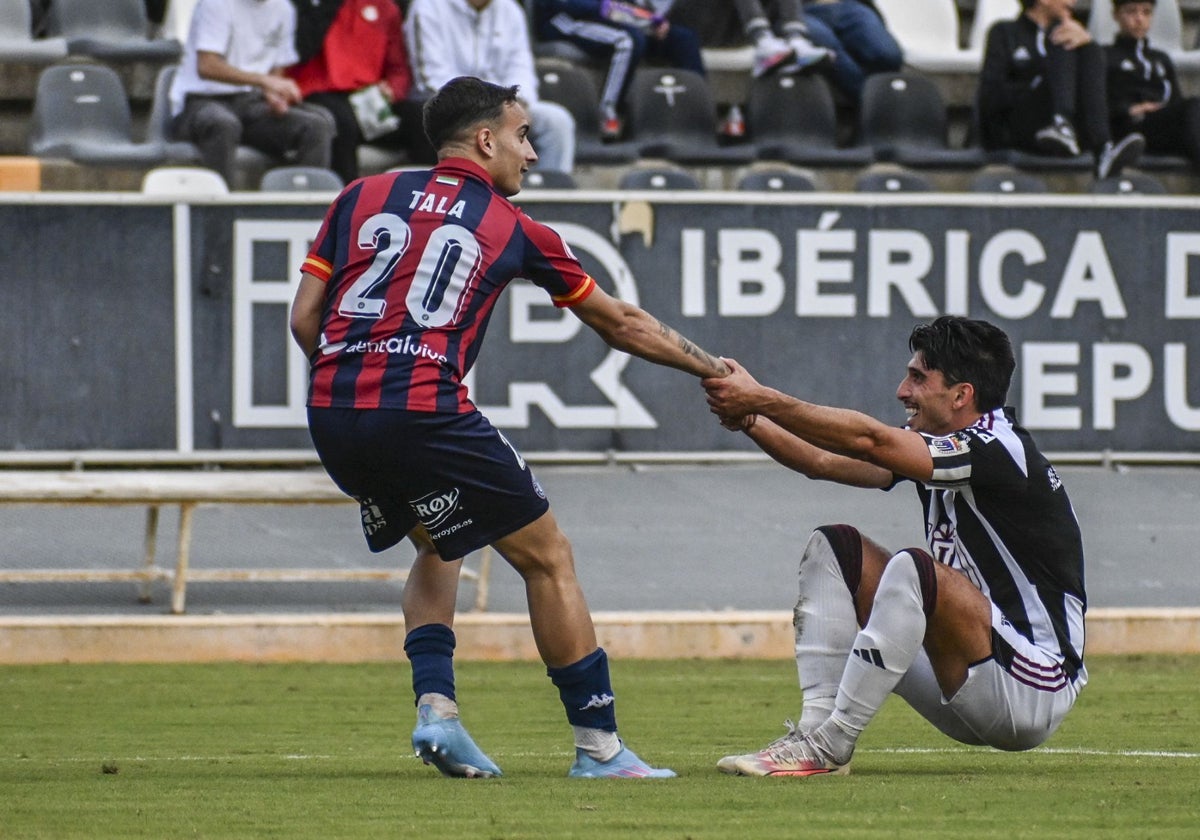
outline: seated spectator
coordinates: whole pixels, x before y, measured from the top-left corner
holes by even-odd
[[[808,37],[814,44],[831,50],[834,54],[831,77],[838,89],[853,103],[858,103],[866,77],[874,73],[898,71],[904,63],[903,51],[887,28],[883,18],[870,0],[803,0],[803,11]]]
[[[394,0],[294,0],[299,18],[297,49],[302,57],[316,45],[316,53],[286,71],[295,80],[305,101],[325,108],[333,117],[337,130],[332,144],[331,167],[347,185],[359,176],[357,149],[366,140],[388,148],[408,148],[422,131],[420,105],[406,100],[413,81],[402,31],[402,15]]]
[[[574,169],[575,123],[568,110],[556,103],[538,99],[538,81],[529,39],[529,24],[518,0],[411,0],[404,30],[418,98],[427,98],[452,79],[461,76],[473,76],[503,86],[518,85],[524,105],[531,118],[530,138],[539,156],[538,168],[567,172]]]
[[[294,44],[296,14],[288,0],[198,0],[194,10],[182,61],[171,88],[172,129],[177,138],[192,142],[199,148],[203,164],[219,172],[231,185],[234,181],[234,164],[237,145],[244,144],[296,165],[329,167],[334,124],[327,110],[301,104],[300,88],[283,71],[297,60]]]
[[[604,140],[618,140],[623,130],[622,114],[626,90],[642,58],[705,75],[698,36],[688,27],[674,24],[637,0],[534,0],[535,31],[539,39],[548,41],[563,40],[573,43],[589,55],[607,60],[608,66],[600,96],[600,134]]]
[[[1109,115],[1113,137],[1123,138],[1136,132],[1145,137],[1147,151],[1165,154],[1183,155],[1200,168],[1200,99],[1183,96],[1178,82],[1174,63],[1166,52],[1154,48],[1146,41],[1155,9],[1155,0],[1113,0],[1113,14],[1118,30],[1114,43],[1106,48]]]
[[[1104,51],[1092,41],[1087,29],[1070,14],[1075,0],[1021,0],[1023,9],[1016,20],[996,22],[988,32],[978,91],[978,110],[982,145],[988,149],[1014,148],[1044,154],[1075,156],[1085,147],[1095,156],[1095,174],[1099,179],[1117,175],[1122,168],[1136,162],[1146,143],[1139,133],[1130,133],[1114,144],[1109,125]]]

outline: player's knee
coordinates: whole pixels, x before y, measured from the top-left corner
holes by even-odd
[[[858,529],[846,524],[822,525],[813,531],[801,559],[801,566],[819,558],[832,556],[841,572],[843,580],[852,595],[857,593],[862,578],[862,538]]]
[[[555,528],[552,534],[540,540],[535,544],[517,547],[506,546],[501,552],[505,559],[525,580],[549,577],[558,577],[564,574],[574,574],[573,554],[571,545],[565,534],[559,529]]]
[[[927,619],[932,616],[937,598],[937,579],[935,562],[927,552],[918,548],[909,548],[896,553],[886,565],[880,579],[876,596],[876,601],[898,595],[909,594],[919,599],[923,613]]]

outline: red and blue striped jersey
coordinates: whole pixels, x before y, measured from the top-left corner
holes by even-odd
[[[498,297],[512,279],[524,276],[547,291],[557,307],[581,303],[596,287],[557,232],[531,219],[495,190],[484,169],[465,159],[448,159],[429,170],[388,173],[354,181],[332,203],[301,270],[327,282],[319,348],[311,358],[310,407],[387,408],[440,413],[459,413],[474,410],[462,380],[473,364]]]

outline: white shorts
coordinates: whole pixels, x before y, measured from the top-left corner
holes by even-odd
[[[963,743],[985,745],[1004,750],[1028,750],[1042,743],[1057,729],[1087,680],[1086,670],[1081,667],[1073,680],[1064,670],[1057,656],[1034,645],[1014,630],[994,604],[992,610],[992,629],[1011,650],[1011,661],[1004,665],[996,655],[971,666],[965,683],[950,699],[943,697],[924,649],[895,689],[914,709],[945,734]]]

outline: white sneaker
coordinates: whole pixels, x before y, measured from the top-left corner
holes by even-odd
[[[786,42],[771,33],[759,38],[756,43],[752,73],[753,77],[758,78],[778,70],[796,58],[792,47]]]
[[[803,36],[797,35],[789,38],[788,43],[794,54],[794,60],[782,69],[781,72],[788,73],[801,72],[819,67],[832,62],[835,54],[830,49],[816,45]]]

